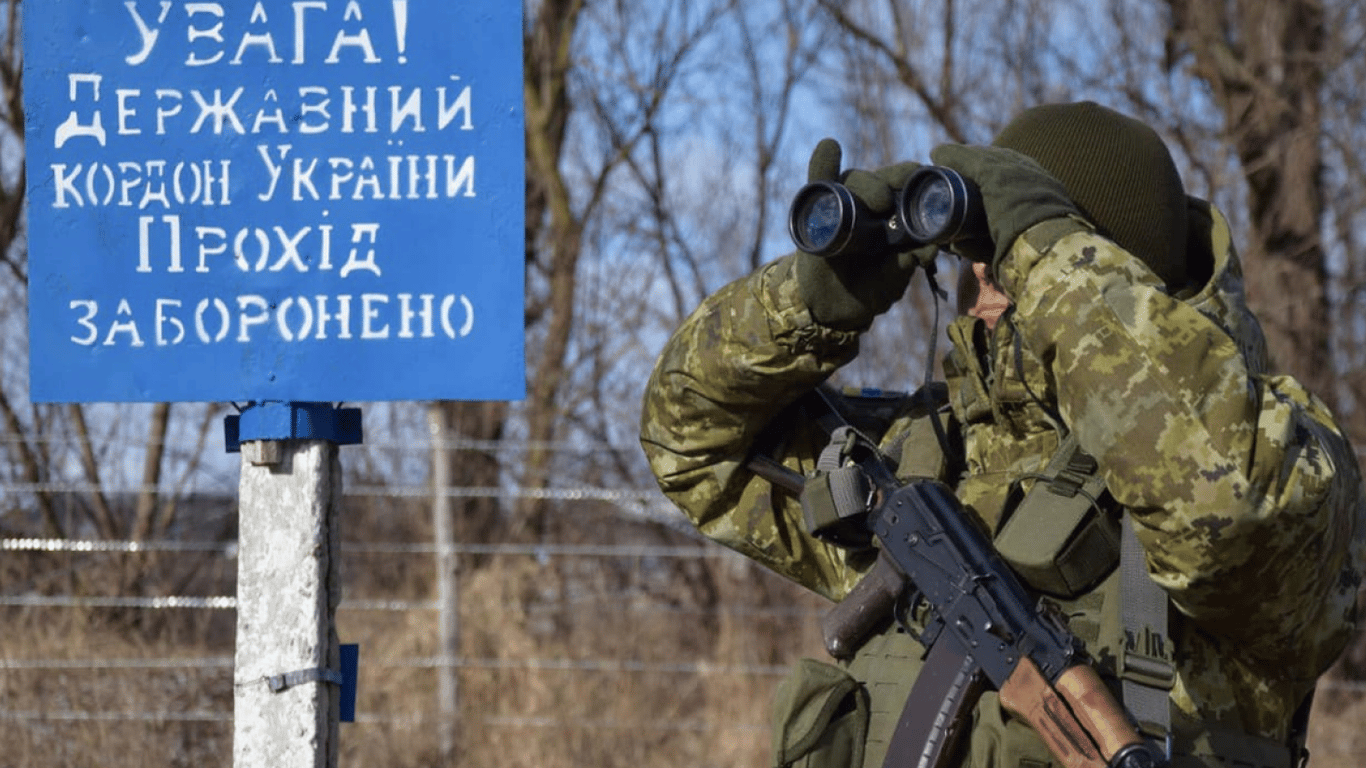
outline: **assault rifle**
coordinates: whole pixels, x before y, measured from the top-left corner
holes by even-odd
[[[920,597],[928,607],[928,619],[917,637],[928,650],[923,671],[916,680],[889,747],[888,766],[894,759],[917,768],[939,768],[952,754],[971,717],[971,706],[987,685],[998,690],[1002,706],[1034,728],[1064,768],[1157,768],[1166,762],[1139,734],[1130,717],[1093,669],[1083,647],[1054,607],[1032,595],[975,525],[951,490],[939,482],[924,480],[901,484],[875,446],[864,446],[865,455],[856,465],[867,480],[866,524],[881,546],[877,564],[822,623],[828,651],[838,658],[850,657],[862,638],[892,615],[902,622]],[[757,474],[800,494],[806,479],[764,455],[748,462]]]

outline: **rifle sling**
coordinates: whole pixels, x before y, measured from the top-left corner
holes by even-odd
[[[1170,757],[1172,736],[1170,694],[1176,674],[1168,638],[1168,600],[1166,592],[1151,578],[1146,563],[1146,555],[1137,537],[1131,515],[1126,511],[1122,518],[1120,569],[1120,612],[1124,635],[1118,667],[1123,703],[1138,723],[1140,731],[1157,751]]]

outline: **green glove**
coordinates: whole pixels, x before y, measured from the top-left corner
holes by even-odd
[[[955,170],[979,187],[994,249],[963,249],[959,254],[974,260],[984,261],[989,258],[995,274],[1000,262],[1018,237],[1032,226],[1051,219],[1082,215],[1061,183],[1030,158],[1020,153],[1005,148],[946,144],[935,148],[930,155],[935,163]]]
[[[837,330],[860,330],[868,327],[876,316],[885,312],[903,295],[917,266],[930,266],[937,254],[936,246],[925,247],[898,253],[883,251],[847,255],[832,260],[799,251],[795,256],[800,296],[817,322]],[[842,152],[840,145],[833,139],[824,139],[815,147],[808,166],[808,181],[837,181],[843,183],[860,203],[879,218],[893,215],[898,194],[911,174],[920,166],[915,163],[902,163],[871,172],[859,170],[840,171]]]

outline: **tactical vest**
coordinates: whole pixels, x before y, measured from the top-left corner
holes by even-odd
[[[1138,722],[1141,732],[1171,754],[1175,768],[1232,765],[1254,768],[1294,768],[1303,758],[1303,720],[1297,722],[1291,743],[1285,744],[1187,718],[1169,702],[1175,676],[1167,619],[1169,603],[1163,590],[1148,577],[1143,552],[1122,510],[1107,495],[1095,461],[1066,437],[1043,469],[1019,478],[1003,495],[1000,510],[981,510],[998,522],[993,539],[1000,554],[1034,590],[1056,603],[1068,618],[1072,631],[1086,644],[1099,671]],[[774,746],[775,765],[891,767],[901,758],[886,753],[925,651],[903,628],[889,622],[839,668],[807,662],[780,690]],[[977,704],[963,767],[978,768],[1045,768],[1056,763],[1033,731],[1004,715],[994,692],[987,692]],[[866,496],[853,480],[841,479],[838,440],[826,451],[802,501],[812,533],[828,540],[849,535],[849,522],[866,509]],[[895,461],[898,478],[952,479],[963,469],[944,451],[944,435],[956,432],[935,422],[953,418],[947,411],[935,417],[922,417],[894,427],[881,449]],[[794,722],[800,722],[809,748],[804,756],[790,746]],[[869,398],[849,394],[828,400],[856,412]],[[794,696],[805,701],[802,718],[792,715]],[[917,394],[918,398],[944,398],[942,388]],[[815,679],[840,682],[833,686],[811,685]]]

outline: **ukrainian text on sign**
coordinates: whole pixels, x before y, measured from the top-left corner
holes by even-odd
[[[502,3],[439,3],[432,0],[309,0],[244,2],[96,1],[47,5],[26,17],[32,378],[35,400],[255,400],[506,399],[522,395],[522,166],[520,8]]]

